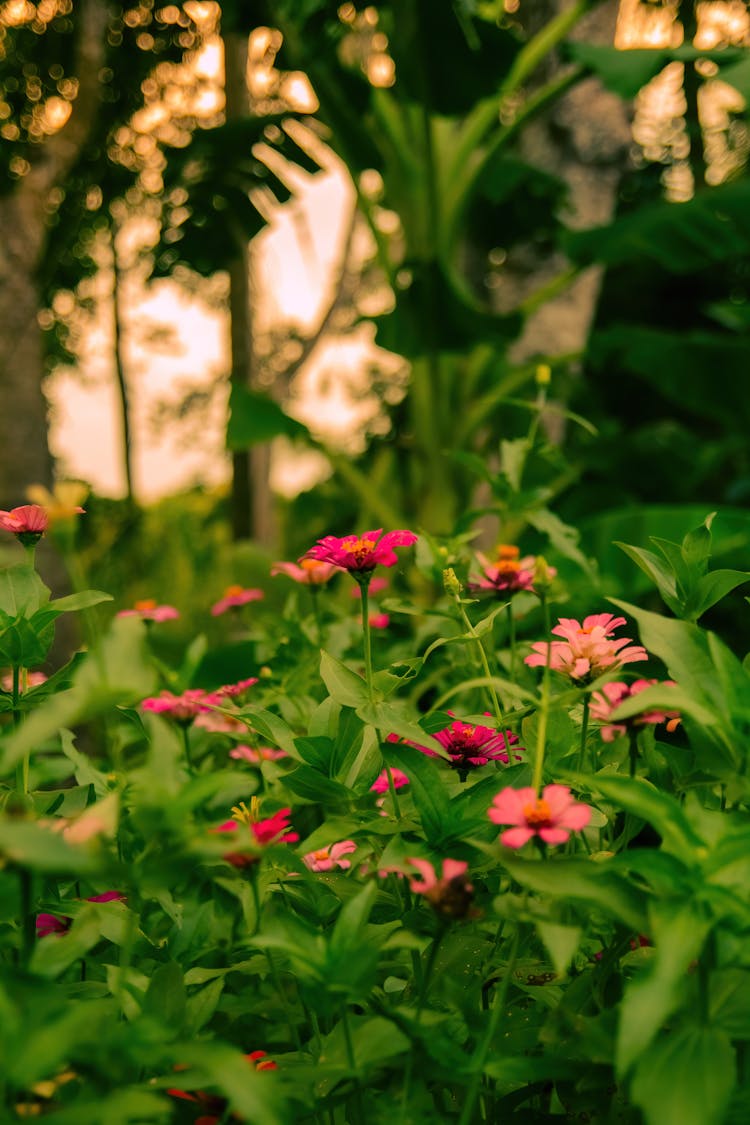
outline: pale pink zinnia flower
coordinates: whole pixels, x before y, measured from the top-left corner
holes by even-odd
[[[45,509],[37,504],[21,505],[8,511],[0,509],[0,528],[17,535],[23,544],[32,544],[37,542],[47,530],[49,523],[49,518]]]
[[[279,760],[288,756],[286,751],[270,747],[263,747],[253,748],[245,744],[239,744],[229,751],[229,757],[236,760],[245,761],[253,765],[261,765],[263,761],[275,760]]]
[[[25,671],[25,676],[23,672],[19,679],[19,689],[21,692],[44,684],[48,678],[44,673],[36,671]],[[0,686],[4,692],[11,693],[13,690],[13,676],[12,672],[5,672],[0,679]]]
[[[158,623],[179,618],[180,614],[175,607],[168,605],[158,605],[154,599],[144,599],[135,602],[133,608],[119,611],[115,616],[122,617],[136,616],[143,620]]]
[[[200,713],[210,711],[211,705],[221,704],[221,697],[216,694],[210,694],[201,689],[189,689],[178,695],[164,689],[157,697],[150,697],[142,701],[141,706],[144,710],[166,715],[178,722],[189,722],[196,718]]]
[[[582,683],[588,682],[607,670],[614,670],[627,663],[648,659],[648,654],[643,646],[631,644],[631,638],[610,639],[615,630],[626,624],[625,618],[606,613],[587,616],[581,625],[578,620],[561,618],[552,631],[554,635],[564,637],[563,641],[537,642],[532,645],[534,652],[525,658],[525,663],[531,666],[545,666],[548,659],[550,668]]]
[[[474,888],[468,879],[466,874],[468,867],[467,862],[448,859],[443,860],[441,876],[437,874],[435,869],[429,861],[417,858],[409,858],[407,862],[419,872],[421,879],[413,878],[410,882],[410,887],[413,892],[423,895],[438,914],[444,917],[459,919],[465,918],[470,914]]]
[[[383,534],[383,528],[365,532],[360,536],[350,535],[343,537],[327,536],[318,541],[303,557],[310,558],[330,563],[348,571],[358,580],[368,577],[377,565],[389,567],[394,566],[398,561],[394,548],[398,546],[410,546],[417,542],[417,535],[407,530],[396,530]]]
[[[532,787],[516,789],[508,787],[496,795],[488,812],[489,817],[495,824],[512,826],[500,835],[500,840],[506,847],[519,848],[536,835],[548,845],[564,844],[568,839],[571,831],[580,831],[590,822],[592,810],[589,806],[575,801],[568,787],[552,783],[544,788],[540,798]]]
[[[341,572],[341,568],[330,563],[314,558],[302,557],[298,563],[288,562],[275,562],[270,571],[271,576],[285,575],[297,583],[315,587],[321,586],[329,581],[334,574]]]
[[[261,589],[253,588],[244,588],[239,585],[231,585],[225,589],[222,598],[213,605],[211,609],[212,616],[219,616],[232,609],[238,608],[253,601],[262,600],[265,596]]]
[[[602,690],[592,693],[590,714],[595,720],[603,724],[600,734],[605,742],[612,742],[620,735],[625,734],[629,728],[633,727],[666,723],[668,730],[674,729],[680,719],[679,712],[672,710],[650,710],[615,723],[607,723],[610,717],[624,701],[659,683],[656,679],[639,679],[630,684],[623,682],[610,682],[603,685]],[[673,681],[664,681],[663,685],[675,686]]]
[[[389,792],[388,770],[384,769],[372,785],[369,789],[379,794],[384,794]],[[394,789],[400,789],[410,783],[408,776],[398,768],[392,767],[390,771],[393,781]]]
[[[303,861],[312,871],[325,872],[332,870],[336,867],[343,869],[351,868],[351,861],[342,857],[353,853],[357,847],[355,841],[347,840],[311,852],[303,856]]]

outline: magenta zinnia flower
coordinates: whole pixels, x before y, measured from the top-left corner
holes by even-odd
[[[388,793],[390,788],[388,777],[388,772],[385,768],[371,786],[369,790],[381,794]],[[394,788],[399,789],[409,784],[409,778],[404,772],[394,766],[390,770],[393,781]]]
[[[359,581],[369,576],[377,565],[389,567],[394,566],[398,561],[394,548],[398,546],[410,546],[417,542],[417,537],[413,532],[406,530],[396,530],[383,534],[383,528],[365,532],[362,536],[350,535],[342,538],[327,536],[320,540],[305,554],[304,558],[315,559],[330,563],[348,571]]]
[[[411,879],[410,886],[412,891],[425,897],[435,912],[444,917],[460,919],[465,918],[470,914],[474,888],[466,876],[468,866],[466,862],[449,859],[442,860],[442,875],[438,876],[434,867],[429,861],[417,858],[409,858],[407,862],[418,871],[422,879]]]
[[[509,762],[508,748],[518,743],[518,737],[509,730],[504,733],[479,724],[469,724],[460,720],[454,720],[450,725],[432,735],[449,753],[451,760],[449,764],[454,768],[461,770],[468,770],[486,765],[491,761],[499,761],[505,764]],[[422,752],[433,757],[439,757],[436,753],[426,747],[413,743]]]
[[[120,611],[115,615],[119,617],[137,616],[143,620],[158,623],[179,618],[180,614],[175,607],[168,605],[158,605],[154,599],[144,599],[135,602],[133,608]]]
[[[298,563],[288,562],[278,562],[273,564],[270,572],[271,576],[283,574],[300,584],[317,587],[327,583],[333,575],[340,572],[341,568],[330,563],[311,557],[302,557]]]
[[[225,589],[223,597],[211,607],[211,616],[219,616],[234,608],[238,608],[253,601],[262,600],[265,596],[261,589],[253,588],[244,588],[239,585],[231,585]]]
[[[325,872],[332,870],[335,866],[341,869],[347,869],[351,867],[351,861],[343,857],[355,851],[357,846],[354,841],[347,840],[311,852],[303,856],[303,861],[312,871]]]
[[[571,831],[580,831],[589,823],[592,811],[590,807],[574,800],[568,787],[556,784],[552,784],[545,787],[540,798],[532,787],[516,789],[508,787],[496,795],[488,812],[489,818],[496,824],[513,826],[501,834],[500,841],[508,847],[517,848],[522,846],[535,835],[547,844],[554,845],[566,843]]]
[[[296,842],[300,839],[298,833],[288,830],[291,826],[288,820],[291,808],[281,809],[269,818],[258,819],[258,803],[253,797],[250,812],[243,804],[232,810],[236,817],[210,830],[213,833],[225,833],[233,835],[232,843],[240,846],[244,850],[233,850],[222,857],[233,866],[240,868],[249,866],[259,861],[262,848],[271,844]]]
[[[544,666],[549,658],[550,668],[567,676],[572,680],[587,683],[608,669],[614,670],[627,663],[648,659],[648,654],[643,646],[631,644],[631,638],[610,639],[615,630],[626,624],[625,618],[606,613],[587,616],[581,625],[576,619],[561,618],[552,631],[554,635],[564,637],[563,641],[537,642],[532,645],[534,652],[525,658],[525,663],[531,666]]]
[[[620,735],[624,734],[632,727],[667,723],[670,730],[679,722],[679,712],[672,710],[651,710],[614,723],[607,723],[610,717],[624,701],[657,684],[657,679],[639,679],[630,684],[623,682],[610,682],[603,685],[602,690],[592,693],[590,714],[595,720],[603,724],[600,734],[605,742],[611,742]],[[673,681],[664,681],[664,685],[675,686]]]
[[[142,701],[141,707],[145,710],[155,713],[164,714],[178,722],[190,722],[200,714],[210,712],[211,705],[220,705],[223,700],[217,693],[210,694],[201,689],[189,689],[178,695],[166,690],[162,691],[157,697],[150,697]]]

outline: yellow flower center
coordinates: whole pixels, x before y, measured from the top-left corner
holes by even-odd
[[[534,804],[529,804],[523,807],[523,814],[527,824],[530,826],[541,826],[549,823],[551,815],[551,811],[547,802],[541,798],[537,798]]]
[[[146,611],[155,609],[157,604],[155,599],[145,599],[134,602],[134,606],[135,610],[140,611]]]
[[[501,574],[516,574],[520,569],[520,565],[518,561],[500,558],[496,566],[497,571]]]
[[[243,586],[236,584],[234,584],[227,587],[224,592],[224,597],[230,597],[237,596],[243,593]]]
[[[360,557],[365,555],[375,547],[375,541],[369,539],[357,538],[357,539],[343,543],[343,549],[348,552]]]
[[[500,544],[497,548],[497,555],[499,560],[515,560],[519,558],[520,553],[520,549],[515,545]]]
[[[329,848],[323,848],[313,852],[313,857],[315,861],[326,861],[329,857]]]
[[[312,558],[304,558],[300,560],[300,567],[306,571],[312,571],[318,569],[319,567],[327,565],[323,560]]]
[[[249,825],[256,823],[260,820],[260,800],[256,797],[252,797],[250,801],[250,810],[244,802],[240,802],[239,805],[232,808],[232,818],[239,823],[243,823]]]

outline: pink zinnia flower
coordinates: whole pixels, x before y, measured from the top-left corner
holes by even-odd
[[[36,671],[25,671],[25,678],[23,674],[20,676],[19,689],[21,692],[44,684],[48,678],[44,673]],[[3,674],[0,680],[0,686],[4,692],[11,693],[13,690],[13,675],[11,671]]]
[[[381,630],[388,628],[390,621],[390,615],[383,613],[375,613],[369,615],[368,620],[371,628]],[[361,615],[360,617],[360,623],[362,620]]]
[[[631,644],[631,638],[610,639],[615,630],[626,624],[625,618],[606,613],[586,616],[582,624],[576,620],[561,618],[552,631],[554,635],[564,637],[563,641],[537,642],[532,645],[534,652],[525,658],[525,663],[531,666],[544,666],[549,658],[550,668],[567,676],[572,680],[586,683],[608,669],[614,670],[627,663],[648,659],[648,654],[643,646]]]
[[[65,917],[61,917],[48,913],[39,913],[36,918],[36,936],[40,939],[53,934],[63,934],[67,932],[72,924],[72,919]]]
[[[450,725],[432,735],[447,751],[451,758],[450,764],[453,768],[464,770],[481,767],[492,761],[499,761],[508,764],[509,760],[508,749],[518,743],[518,737],[508,729],[504,734],[494,729],[477,724],[470,724],[455,719]],[[434,751],[414,743],[421,752],[433,757],[439,757]]]
[[[320,586],[328,582],[333,575],[340,572],[342,568],[315,558],[302,557],[298,563],[288,562],[278,562],[273,564],[270,573],[272,577],[283,573],[297,583],[315,587]]]
[[[419,872],[422,879],[411,879],[410,886],[412,891],[425,897],[437,914],[444,917],[459,919],[465,918],[470,914],[474,888],[466,876],[468,866],[466,862],[446,858],[442,864],[442,875],[438,876],[433,866],[429,861],[417,858],[409,858],[407,862]]]
[[[260,747],[256,749],[244,744],[239,744],[229,751],[229,755],[232,759],[245,761],[253,765],[261,765],[263,761],[275,760],[279,760],[288,756],[284,750],[267,747]]]
[[[211,607],[211,616],[219,616],[231,609],[238,608],[253,601],[262,600],[265,596],[261,589],[253,588],[244,588],[239,585],[231,585],[225,589],[223,597]]]
[[[371,786],[369,790],[381,794],[388,793],[390,788],[388,777],[388,772],[385,768]],[[408,776],[398,768],[391,767],[391,772],[394,788],[399,789],[410,783]]]
[[[226,697],[233,698],[241,695],[247,690],[258,682],[258,677],[251,677],[232,684],[223,685],[217,689],[211,694],[221,699]]]
[[[606,724],[612,714],[626,700],[657,684],[657,679],[639,679],[630,684],[623,682],[610,682],[603,685],[602,690],[592,693],[591,702],[591,716],[600,723]],[[615,723],[601,726],[601,734],[604,742],[611,742],[620,735],[625,734],[630,727],[661,724],[666,722],[669,730],[674,729],[680,718],[679,711],[650,710]],[[673,681],[664,681],[665,685],[675,686]]]
[[[540,798],[532,787],[516,789],[508,787],[496,795],[488,812],[489,818],[496,824],[513,826],[501,834],[500,841],[508,847],[517,848],[522,846],[536,834],[548,845],[558,845],[566,842],[571,831],[580,831],[589,823],[592,811],[590,807],[573,799],[569,788],[562,785],[552,784],[545,787]]]
[[[45,509],[37,504],[18,506],[9,511],[0,510],[0,528],[16,535],[24,545],[31,545],[37,543],[49,526],[49,518]]]
[[[533,555],[519,558],[520,552],[518,547],[511,545],[501,545],[498,549],[498,560],[494,562],[478,552],[477,557],[482,567],[482,576],[470,576],[468,583],[470,590],[478,592],[487,591],[503,595],[509,595],[521,591],[535,592],[534,583],[536,559]],[[550,580],[557,573],[555,568],[547,567],[547,575]]]
[[[141,706],[144,710],[166,715],[178,722],[190,722],[203,712],[209,712],[211,705],[222,703],[222,699],[217,693],[210,694],[201,689],[188,689],[180,695],[164,690],[156,697],[150,697],[142,701]]]
[[[359,581],[368,578],[377,565],[389,567],[394,566],[398,561],[394,548],[398,546],[410,546],[417,542],[417,537],[413,532],[406,530],[396,530],[383,534],[382,528],[366,532],[361,536],[351,535],[340,538],[332,536],[327,536],[320,540],[305,554],[304,558],[311,558],[330,563],[348,571]]]
[[[341,858],[356,851],[357,846],[354,841],[347,840],[311,852],[303,856],[303,861],[312,871],[321,872],[327,872],[337,867],[341,869],[347,869],[351,867],[351,860]]]
[[[241,833],[241,838],[231,841],[241,846],[244,844],[250,850],[234,851],[225,854],[223,858],[235,867],[241,868],[253,865],[260,860],[259,850],[271,844],[296,842],[300,839],[298,833],[288,830],[291,826],[288,820],[291,808],[281,809],[270,818],[258,819],[258,803],[253,797],[250,811],[242,804],[233,810],[236,817],[210,830],[214,833]]]
[[[126,901],[126,895],[120,891],[111,890],[110,891],[104,892],[98,895],[88,896],[85,900],[91,902],[105,903],[113,901],[124,902]]]
[[[144,599],[135,602],[133,608],[120,611],[115,616],[120,617],[137,616],[143,620],[158,623],[179,618],[180,614],[176,608],[169,605],[158,605],[154,599]]]

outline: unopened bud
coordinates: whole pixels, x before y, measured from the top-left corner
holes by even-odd
[[[535,376],[536,385],[540,387],[545,387],[550,384],[552,372],[550,366],[546,364],[539,364],[536,369]]]
[[[461,585],[457,577],[453,568],[450,567],[443,570],[443,583],[445,591],[452,596],[456,597],[460,597],[461,591]]]
[[[539,555],[535,559],[533,571],[533,588],[539,592],[542,592],[549,588],[553,579],[557,573],[555,568],[550,567],[546,560],[543,556]]]

